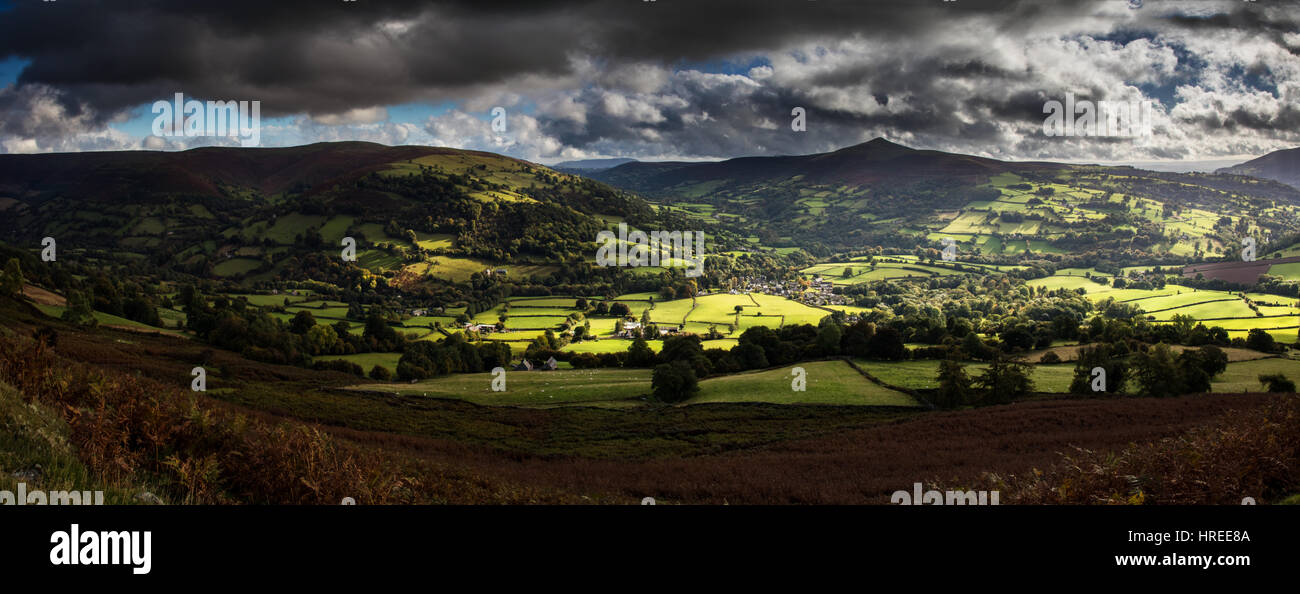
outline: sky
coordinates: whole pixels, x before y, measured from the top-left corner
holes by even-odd
[[[356,140],[488,150],[544,163],[587,158],[628,157],[646,160],[691,160],[824,152],[882,137],[909,146],[1006,159],[1135,164],[1161,169],[1211,169],[1300,144],[1300,0],[766,0],[508,0],[452,2],[405,0],[308,1],[0,0],[0,153],[178,149],[238,143],[225,137],[156,136],[152,106],[181,92],[188,100],[260,102],[260,146],[290,146],[326,141]],[[1045,106],[1068,95],[1087,101],[1149,102],[1150,137],[1050,136],[1044,132]],[[803,130],[791,129],[796,107],[803,111]]]

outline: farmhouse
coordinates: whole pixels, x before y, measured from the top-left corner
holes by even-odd
[[[513,366],[511,370],[518,371],[532,371],[533,367],[532,363],[526,359],[521,359],[520,363]]]
[[[556,370],[558,367],[558,363],[556,359],[552,355],[543,365],[543,370]]]

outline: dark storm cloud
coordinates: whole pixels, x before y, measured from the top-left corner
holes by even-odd
[[[262,97],[267,113],[334,112],[354,107],[397,103],[530,74],[557,76],[570,72],[570,57],[579,54],[619,60],[700,61],[737,52],[764,50],[803,40],[859,34],[902,38],[922,34],[935,20],[982,11],[1024,11],[1028,17],[1043,12],[1034,5],[1007,1],[941,3],[823,1],[817,3],[730,1],[706,2],[660,1],[440,2],[393,0],[359,2],[235,0],[216,2],[177,2],[173,0],[105,0],[61,3],[22,2],[0,17],[0,54],[32,60],[19,84],[45,84],[65,92],[70,109],[85,101],[103,115],[156,99],[178,90],[204,97]]]
[[[17,56],[31,62],[14,87],[0,90],[0,137],[41,138],[98,129],[125,110],[182,92],[201,99],[260,100],[264,116],[307,114],[325,116],[416,101],[484,102],[508,93],[539,105],[531,130],[566,147],[589,153],[715,157],[741,154],[813,152],[885,135],[935,147],[961,149],[980,143],[1036,154],[1054,145],[1026,135],[1041,118],[1043,101],[1080,88],[1101,100],[1114,93],[1114,75],[1065,85],[1069,73],[1123,69],[1123,61],[1091,63],[1106,50],[1059,51],[1026,64],[1004,54],[978,55],[999,39],[1024,39],[1036,34],[1092,41],[1071,28],[1081,22],[1097,21],[1098,39],[1115,34],[1105,23],[1129,20],[1118,29],[1145,32],[1111,44],[1147,39],[1168,31],[1232,32],[1246,40],[1257,34],[1296,55],[1296,12],[1225,1],[1205,13],[1180,8],[1207,4],[1147,1],[1141,12],[1128,12],[1122,0],[1083,1],[991,0],[879,0],[755,1],[613,0],[432,2],[416,0],[183,2],[172,0],[104,0],[54,3],[22,2],[0,14],[0,57]],[[1293,110],[1262,111],[1258,104],[1231,104],[1218,120],[1199,112],[1186,117],[1199,125],[1250,129],[1295,119]],[[788,59],[763,73],[691,72],[692,65],[738,58]],[[809,132],[790,135],[790,109],[796,105],[808,110]],[[638,71],[615,77],[619,69],[640,64],[667,74],[653,85]],[[465,131],[473,117],[458,122],[428,122],[429,132]]]

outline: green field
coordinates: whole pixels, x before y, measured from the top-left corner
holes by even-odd
[[[454,399],[494,406],[631,405],[640,404],[649,395],[651,370],[646,369],[562,369],[554,371],[506,372],[506,390],[498,393],[491,390],[492,374],[459,374],[408,384],[402,383],[362,384],[352,389]],[[831,404],[840,405],[919,406],[911,396],[876,385],[841,361],[822,361],[799,365],[806,371],[806,392],[791,391],[792,367],[709,378],[700,383],[700,393],[685,404],[699,404],[729,402],[758,402],[788,404]],[[356,362],[366,361],[366,368],[377,360],[369,358],[359,360],[354,356],[342,358]]]
[[[650,320],[657,324],[665,324],[678,325],[683,323],[687,315],[691,311],[693,304],[692,299],[678,299],[673,301],[661,302],[656,302],[653,309],[650,310]]]
[[[938,360],[916,360],[896,362],[872,361],[859,359],[854,362],[866,371],[886,384],[909,389],[933,389],[938,387],[937,377],[939,364]],[[1074,366],[1070,364],[1057,364],[1053,365],[1032,365],[1031,369],[1035,392],[1062,393],[1067,392],[1074,373]],[[968,362],[966,366],[966,374],[974,380],[988,365],[984,363]]]
[[[426,275],[454,282],[460,282],[467,281],[472,274],[483,271],[491,266],[487,263],[477,259],[446,256],[434,256],[423,262],[419,262],[405,267],[405,271],[420,275]]]
[[[1300,361],[1278,358],[1267,358],[1250,361],[1245,361],[1230,363],[1225,371],[1214,379],[1212,383],[1212,390],[1219,393],[1262,392],[1263,388],[1258,379],[1258,375],[1265,374],[1281,373],[1300,385]]]
[[[232,276],[242,274],[246,274],[258,268],[262,263],[258,260],[243,258],[233,258],[221,262],[213,266],[212,272],[219,276]]]
[[[820,275],[825,279],[836,285],[848,285],[893,279],[920,278],[947,275],[960,274],[960,272],[949,268],[920,264],[913,261],[905,262],[891,262],[878,260],[871,264],[864,262],[851,262],[819,264],[800,270],[800,274],[813,275]],[[843,276],[846,270],[850,272],[850,276]]]
[[[401,353],[361,353],[350,355],[321,355],[314,358],[314,361],[321,362],[335,360],[343,360],[358,364],[363,368],[364,372],[369,373],[373,366],[378,365],[385,367],[391,372],[395,372]]]
[[[873,405],[882,406],[920,406],[911,396],[875,384],[842,361],[819,361],[776,369],[742,373],[706,379],[700,383],[700,393],[687,404],[730,402],[757,402],[791,404]],[[792,390],[793,371],[797,366],[805,370],[806,391],[798,392]]]

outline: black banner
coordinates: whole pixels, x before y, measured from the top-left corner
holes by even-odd
[[[483,565],[501,564],[503,575],[553,575],[557,566],[588,566],[592,564],[669,563],[691,559],[751,565],[767,559],[762,571],[779,573],[813,567],[829,575],[862,570],[864,562],[883,575],[914,571],[917,563],[950,572],[1053,573],[1084,581],[1132,577],[1178,580],[1225,579],[1280,573],[1294,563],[1297,509],[1278,506],[1166,507],[879,506],[875,507],[704,507],[649,505],[620,507],[112,507],[0,506],[5,533],[0,558],[6,574],[40,579],[178,583],[203,575],[217,581],[262,573],[293,575],[308,581],[342,575],[428,578],[432,570],[443,580],[483,576]]]

